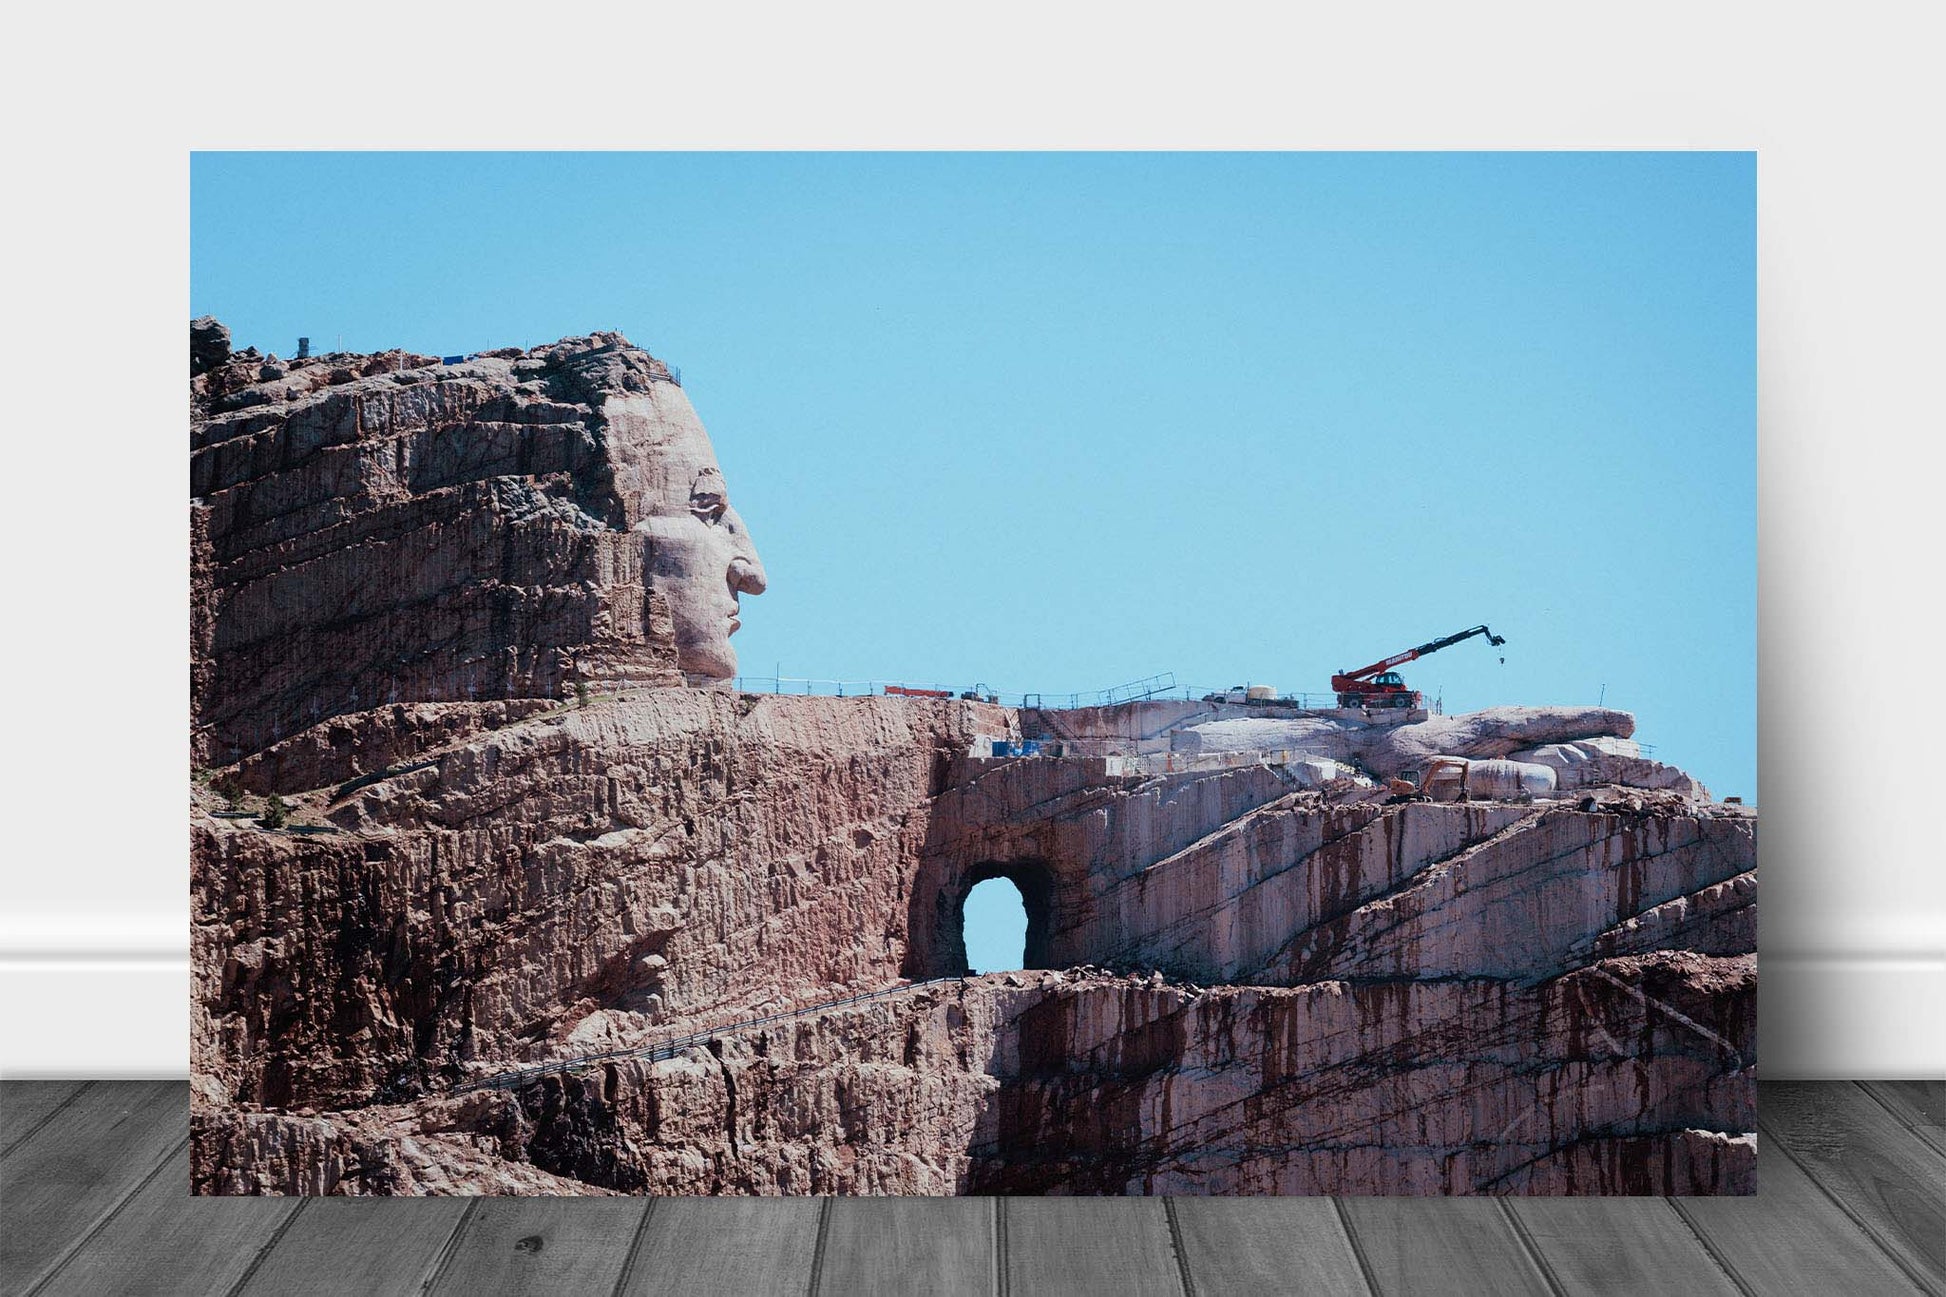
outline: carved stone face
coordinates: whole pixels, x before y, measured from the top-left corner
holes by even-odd
[[[761,594],[768,581],[747,527],[730,503],[727,485],[703,427],[678,391],[660,383],[652,396],[626,398],[626,404],[652,404],[655,435],[642,458],[635,499],[643,514],[634,526],[649,537],[649,581],[669,609],[674,628],[679,668],[693,685],[727,680],[737,673],[737,656],[728,639],[739,627],[740,596]],[[611,422],[622,413],[609,404]]]

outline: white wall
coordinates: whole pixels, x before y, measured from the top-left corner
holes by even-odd
[[[925,44],[957,50],[945,64],[891,50],[817,12],[778,17],[761,49],[697,14],[661,14],[637,47],[688,45],[648,77],[584,78],[582,66],[523,70],[525,103],[574,102],[573,118],[504,111],[505,87],[477,77],[447,85],[407,54],[431,37],[395,10],[377,47],[360,24],[284,31],[302,12],[179,29],[158,13],[104,46],[44,11],[20,35],[42,54],[1,91],[12,122],[12,244],[25,278],[1,321],[8,365],[8,818],[0,886],[0,1073],[181,1076],[186,1061],[186,749],[183,340],[188,148],[246,144],[735,146],[1714,147],[1760,150],[1762,1052],[1767,1076],[1946,1075],[1946,863],[1936,822],[1940,599],[1943,206],[1935,137],[1938,10],[1864,4],[1798,21],[1773,8],[1649,3],[1618,11],[1482,5],[1326,15],[1293,7],[1275,23],[1242,13],[1103,27],[1091,16],[1002,4]],[[438,33],[455,75],[502,51],[485,25]],[[344,68],[397,93],[345,95]],[[74,84],[114,88],[82,106]]]

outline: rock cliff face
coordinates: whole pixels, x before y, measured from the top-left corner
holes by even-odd
[[[564,1047],[571,1032],[602,1040],[602,1023],[639,1033],[659,1023],[730,1018],[768,1003],[816,1001],[899,979],[912,862],[922,850],[927,806],[948,758],[995,707],[916,700],[745,698],[728,692],[670,688],[559,710],[424,752],[411,752],[391,777],[281,789],[303,819],[334,832],[266,833],[254,821],[193,816],[192,851],[199,1031],[209,1046],[201,1079],[227,1098],[274,1106],[340,1107],[447,1086],[483,1062],[508,1063]]]
[[[199,809],[194,817],[198,1186],[209,1192],[561,1191],[559,1186],[628,1192],[1718,1192],[1753,1185],[1755,813],[1700,802],[1584,811],[1571,804],[1344,804],[1286,787],[1268,767],[1106,779],[1089,759],[979,761],[960,754],[1018,720],[1008,709],[961,701],[784,698],[660,688],[471,731],[406,715],[431,750],[392,734],[396,774],[282,787],[300,819],[337,832],[273,832]],[[975,880],[1017,878],[1031,907],[1030,962],[1077,972],[961,979],[960,906]],[[721,1034],[660,1059],[618,1058],[574,1074],[456,1095],[456,1087],[543,1061],[612,1052],[911,982],[912,989]]]
[[[1755,1159],[1751,1041],[1754,972],[1749,960],[1668,954],[1602,962],[1531,987],[1493,979],[1376,983],[1330,981],[1296,988],[1190,987],[1094,973],[994,975],[934,985],[733,1035],[657,1063],[623,1060],[520,1087],[309,1117],[228,1109],[198,1116],[197,1183],[205,1192],[418,1193],[426,1192],[891,1193],[1711,1193],[1749,1189]]]
[[[226,765],[331,716],[391,702],[557,697],[576,680],[679,684],[674,625],[651,597],[637,466],[655,443],[699,423],[665,366],[614,335],[599,335],[531,353],[497,352],[449,366],[403,352],[285,362],[246,355],[210,363],[228,350],[202,340],[192,387],[191,492],[194,743],[200,764]],[[644,417],[615,418],[623,404],[639,406]]]
[[[682,686],[696,661],[659,541],[629,513],[660,490],[627,485],[662,436],[648,416],[693,421],[679,390],[644,353],[599,338],[439,367],[410,356],[338,357],[286,370],[197,332],[195,722],[204,771],[192,793],[194,1187],[201,1193],[1690,1193],[1754,1189],[1755,812],[1714,802],[1631,751],[1625,714],[1537,708],[1388,725],[1169,702],[1050,714],[955,699],[774,697]],[[1293,773],[1292,749],[1386,777],[1434,755],[1541,760],[1577,773],[1554,801],[1400,802],[1352,778],[1313,788]],[[966,977],[961,907],[974,884],[1012,878],[1028,909],[1027,972]],[[1052,732],[1079,755],[992,759],[991,741]],[[726,587],[760,590],[752,553]],[[272,795],[289,822],[264,826]]]

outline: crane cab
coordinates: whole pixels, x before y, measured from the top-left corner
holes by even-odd
[[[1415,660],[1478,635],[1485,636],[1493,646],[1505,644],[1504,637],[1493,635],[1486,625],[1482,624],[1398,653],[1355,671],[1342,671],[1332,676],[1331,685],[1341,708],[1418,708],[1422,702],[1422,694],[1408,688],[1402,678],[1389,667]]]
[[[1418,691],[1411,690],[1397,672],[1386,671],[1368,679],[1361,679],[1341,674],[1335,677],[1333,682],[1340,708],[1415,708],[1421,704],[1422,696]]]

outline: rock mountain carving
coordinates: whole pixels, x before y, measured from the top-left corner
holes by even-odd
[[[192,324],[193,1176],[197,1193],[1713,1193],[1754,1189],[1755,815],[1640,754],[1626,713],[1515,707],[1464,717],[1368,717],[1180,701],[1049,712],[953,698],[783,698],[729,690],[738,600],[767,580],[699,422],[668,367],[611,333],[448,363],[399,352],[286,361],[231,349],[227,329]],[[1014,879],[1030,911],[1027,971],[966,977],[961,904],[987,877]],[[1436,755],[1543,769],[1553,794],[1396,801],[1373,781],[1421,769]],[[282,831],[240,811],[273,794],[292,810]],[[1054,755],[993,757],[994,742],[1026,739]]]
[[[766,578],[700,422],[667,367],[614,334],[597,334],[529,352],[496,350],[450,366],[400,352],[285,362],[244,352],[193,377],[192,506],[195,749],[200,764],[225,765],[336,716],[388,704],[555,697],[574,683],[664,685],[726,680],[736,674],[732,635],[742,594],[761,594]],[[193,370],[228,352],[227,330],[192,328]]]

